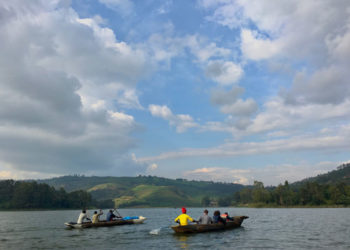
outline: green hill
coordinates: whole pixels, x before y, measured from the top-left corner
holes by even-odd
[[[319,175],[315,177],[308,178],[297,182],[294,182],[293,185],[299,185],[308,182],[315,182],[319,184],[336,184],[341,182],[350,185],[350,163],[346,163],[339,166],[334,170],[324,174]]]
[[[113,200],[116,206],[121,207],[155,207],[200,206],[203,196],[210,197],[214,200],[226,195],[234,193],[242,189],[244,185],[229,183],[218,183],[203,181],[190,181],[182,179],[171,179],[149,176],[127,177],[98,177],[94,176],[90,177],[80,176],[65,176],[56,178],[41,180],[38,182],[46,183],[56,188],[63,188],[69,192],[79,190],[85,190],[91,194],[92,198],[100,201],[109,200]]]

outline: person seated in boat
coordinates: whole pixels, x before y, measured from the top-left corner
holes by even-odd
[[[83,212],[81,212],[77,221],[77,224],[82,224],[84,221],[84,219],[91,221],[90,218],[88,218],[87,214],[85,209],[83,210],[81,211]]]
[[[99,212],[95,211],[94,210],[94,214],[92,218],[92,223],[98,223],[99,222],[99,218],[103,213],[101,209],[100,210]]]
[[[225,219],[227,220],[225,221],[234,221],[234,218],[230,217],[228,214],[228,212],[226,212],[220,216]]]
[[[112,221],[115,219],[113,218],[118,218],[118,216],[116,216],[113,212],[113,210],[109,210],[109,212],[108,212],[106,217],[106,221]]]
[[[198,221],[199,224],[212,224],[213,222],[212,218],[208,215],[208,211],[206,208],[203,213],[203,215],[201,215]]]
[[[220,212],[219,210],[218,210],[214,212],[213,219],[214,223],[219,223],[226,224],[226,220],[221,217]]]
[[[195,220],[190,217],[190,216],[186,214],[187,212],[186,208],[184,206],[182,209],[182,214],[177,217],[174,221],[178,223],[182,226],[188,225],[188,221],[195,222],[196,222]]]

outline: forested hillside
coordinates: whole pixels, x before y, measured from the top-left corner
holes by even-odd
[[[190,181],[182,179],[171,179],[149,176],[127,177],[88,177],[75,175],[35,181],[20,181],[8,180],[0,181],[0,209],[38,209],[100,207],[100,208],[113,207],[168,207],[191,206],[274,206],[330,206],[335,205],[350,206],[350,186],[349,182],[350,164],[344,164],[331,172],[290,184],[286,181],[276,187],[265,187],[262,182],[255,181],[253,186],[246,186],[229,183],[218,183],[203,181]]]
[[[320,184],[335,184],[341,182],[350,185],[350,163],[346,163],[341,165],[337,167],[337,169],[332,171],[325,174],[322,174],[315,177],[308,178],[298,182],[293,183],[293,185],[298,185],[307,182],[316,182]]]
[[[0,209],[51,209],[56,208],[82,208],[97,205],[92,199],[90,194],[85,191],[81,191],[81,190],[68,193],[63,189],[56,190],[56,189],[46,184],[39,184],[35,182],[28,182],[9,180],[0,181]]]
[[[244,186],[239,184],[227,183],[218,183],[203,181],[190,181],[182,179],[171,179],[149,176],[127,177],[87,177],[74,175],[76,176],[66,176],[44,180],[40,181],[58,188],[63,188],[69,191],[79,190],[82,189],[88,191],[95,200],[105,200],[110,199],[115,201],[115,205],[119,207],[132,206],[184,206],[200,206],[204,197],[218,197],[227,194],[231,194],[241,190]]]
[[[328,206],[333,205],[350,206],[350,163],[339,166],[336,170],[311,178],[305,179],[290,185],[286,180],[284,184],[281,184],[276,187],[265,188],[263,182],[255,181],[254,186],[250,188],[245,188],[229,197],[226,200],[228,205],[253,204],[256,206],[319,206],[323,205]]]

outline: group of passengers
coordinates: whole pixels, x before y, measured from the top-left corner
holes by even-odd
[[[92,221],[88,216],[86,211],[84,208],[80,214],[78,219],[77,224],[82,224],[84,221],[85,220],[91,221],[92,223],[96,223],[100,222],[100,217],[103,213],[103,212],[100,208],[99,212],[95,211],[94,212],[93,216],[92,217]],[[112,221],[116,218],[122,218],[121,216],[115,215],[112,209],[110,209],[107,214],[106,217],[106,221]]]
[[[220,214],[220,210],[216,210],[213,214],[213,218],[211,218],[208,214],[208,210],[206,209],[204,210],[203,215],[202,214],[198,220],[196,220],[192,219],[188,214],[187,216],[187,210],[183,206],[182,210],[182,214],[177,217],[174,221],[180,224],[181,226],[188,225],[188,221],[195,222],[201,224],[208,224],[219,223],[226,224],[227,221],[234,221],[234,218],[230,217],[226,211],[224,214]]]

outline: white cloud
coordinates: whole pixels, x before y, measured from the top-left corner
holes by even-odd
[[[303,72],[296,74],[292,87],[290,89],[282,91],[281,95],[285,98],[286,103],[291,104],[300,105],[304,105],[309,103],[322,104],[338,104],[343,102],[349,97],[350,91],[350,75],[349,70],[338,66],[331,66],[331,67],[319,69],[310,76]]]
[[[255,112],[257,111],[257,105],[255,101],[252,99],[250,98],[246,100],[238,99],[235,103],[227,105],[223,105],[220,109],[222,113],[235,115],[240,116],[249,116]]]
[[[208,39],[204,39],[204,38],[197,35],[191,35],[193,36],[188,36],[183,38],[184,45],[189,48],[190,48],[192,54],[196,57],[198,61],[202,63],[206,62],[211,58],[223,58],[228,57],[232,55],[232,51],[229,49],[218,47],[216,43],[212,42],[209,42]]]
[[[231,85],[237,82],[242,77],[243,73],[243,72],[242,68],[238,65],[234,63],[229,61],[224,61],[217,60],[213,61],[209,61],[205,71],[207,77],[208,77],[222,85]]]
[[[247,134],[266,132],[277,130],[283,130],[288,131],[302,127],[305,129],[309,127],[317,125],[320,127],[326,127],[330,125],[337,125],[333,122],[339,119],[344,123],[349,122],[350,112],[350,100],[346,100],[346,101],[337,105],[329,104],[322,105],[320,104],[311,104],[300,106],[286,105],[283,99],[279,98],[276,98],[269,101],[264,104],[264,110],[255,117],[252,121],[252,123],[247,129]]]
[[[220,105],[226,105],[233,104],[237,101],[239,96],[241,96],[244,92],[244,88],[240,87],[235,87],[228,91],[227,91],[223,89],[217,89],[213,90],[211,97],[211,101],[213,104]]]
[[[153,105],[149,105],[149,111],[151,112],[152,116],[159,117],[163,119],[168,121],[171,126],[175,126],[178,133],[182,133],[186,131],[190,128],[196,127],[200,126],[196,123],[195,123],[192,117],[188,115],[184,114],[176,114],[178,115],[173,114],[171,110],[166,106]]]
[[[280,44],[279,40],[276,41],[272,41],[268,39],[259,38],[258,39],[256,34],[250,30],[244,29],[241,32],[241,50],[245,58],[255,60],[268,59],[278,54],[283,48]]]
[[[33,1],[29,4],[21,1],[0,2],[0,31],[3,35],[0,51],[0,159],[9,168],[0,170],[4,175],[9,172],[24,178],[26,172],[28,177],[40,172],[47,176],[66,173],[106,173],[133,174],[145,171],[146,165],[133,161],[127,152],[136,145],[131,135],[137,128],[134,117],[116,109],[115,104],[136,108],[140,108],[135,90],[136,83],[149,72],[147,56],[143,51],[135,49],[123,42],[118,42],[113,31],[105,27],[100,27],[97,19],[80,19],[76,12],[68,6],[54,1]]]
[[[212,42],[206,38],[199,35],[191,35],[180,37],[174,36],[172,28],[169,30],[165,30],[163,34],[154,34],[148,39],[147,43],[143,44],[142,48],[149,51],[149,53],[155,60],[159,67],[163,67],[164,69],[169,70],[171,66],[171,60],[175,57],[180,57],[189,55],[196,57],[192,62],[197,63],[198,67],[203,68],[207,77],[220,84],[225,85],[231,85],[239,80],[242,76],[244,72],[241,66],[227,59],[232,59],[232,50],[218,46],[216,43]]]
[[[158,167],[159,166],[155,163],[153,163],[151,164],[147,167],[148,172],[149,171],[155,171]]]
[[[301,64],[306,66],[307,73],[301,72],[297,73],[292,87],[284,92],[284,96],[289,104],[311,103],[324,104],[330,103],[335,104],[345,101],[349,93],[349,82],[350,76],[347,70],[350,66],[350,42],[350,3],[346,1],[339,1],[335,2],[330,0],[320,1],[315,0],[307,1],[296,0],[279,2],[265,0],[241,1],[243,0],[233,1],[229,0],[217,1],[204,0],[199,2],[206,10],[212,12],[208,18],[212,21],[230,28],[241,28],[241,51],[244,57],[253,60],[282,60],[292,65]],[[251,22],[255,25],[255,31],[251,30]]]

